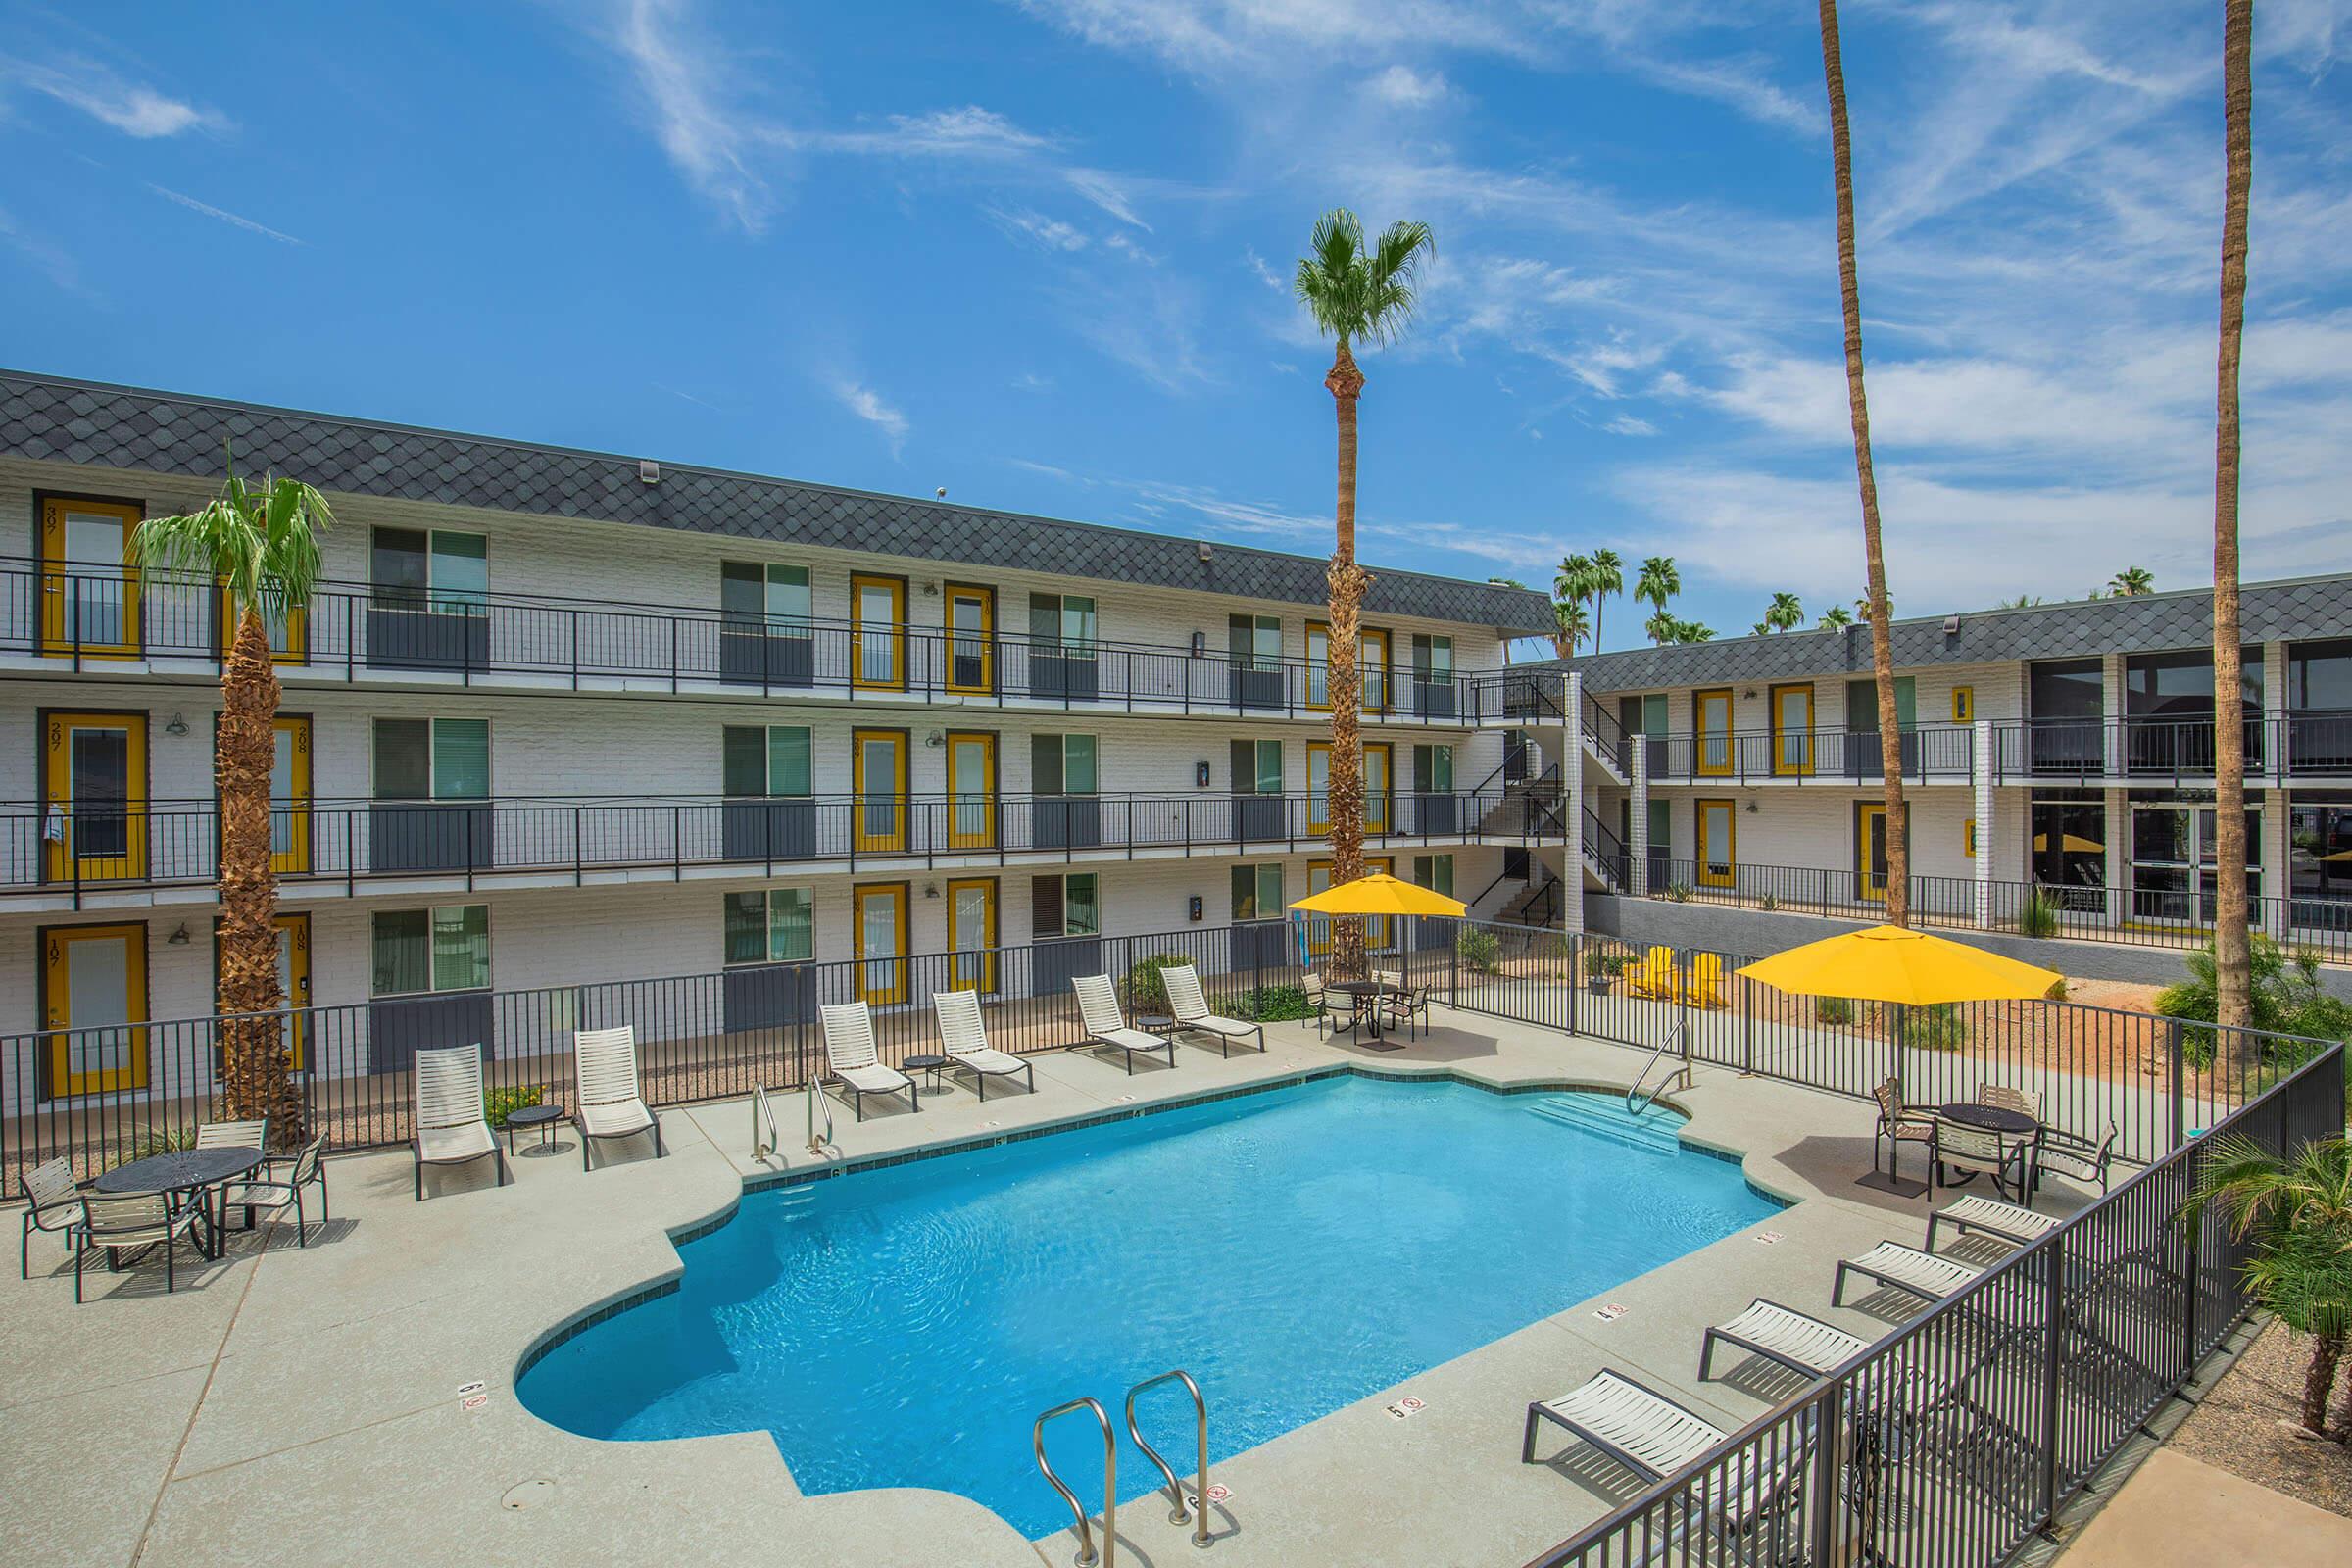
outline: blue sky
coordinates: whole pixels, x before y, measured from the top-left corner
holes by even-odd
[[[1860,591],[1860,545],[1840,362],[1826,128],[1812,7],[1760,1],[1083,0],[816,7],[681,0],[403,6],[0,8],[0,365],[690,461],[1319,553],[1327,550],[1333,448],[1327,360],[1287,287],[1315,215],[1333,204],[1434,223],[1440,252],[1408,341],[1366,362],[1363,552],[1371,563],[1544,583],[1571,548],[1678,558],[1685,614],[1740,633],[1781,588],[1815,612]],[[1866,322],[1892,590],[1903,614],[2082,592],[2135,563],[2169,588],[2210,581],[2214,319],[2221,172],[2218,1],[1846,0]],[[2352,567],[2352,0],[2264,0],[2258,19],[2245,560],[2250,578]],[[1620,601],[1605,617],[1609,647],[1639,639],[1640,614]]]

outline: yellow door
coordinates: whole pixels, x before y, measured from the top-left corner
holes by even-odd
[[[905,617],[906,585],[904,579],[855,574],[852,579],[853,619],[852,654],[852,684],[858,689],[904,690],[906,685]]]
[[[1331,944],[1331,916],[1310,913],[1306,918],[1310,954],[1320,955],[1328,952]],[[1366,929],[1366,946],[1368,951],[1384,949],[1389,945],[1389,916],[1363,917]],[[1326,859],[1309,862],[1307,896],[1312,896],[1328,890],[1331,885],[1332,863]],[[1364,873],[1393,874],[1394,859],[1388,857],[1366,857],[1363,862]]]
[[[312,868],[312,719],[307,715],[283,715],[274,719],[270,802],[271,859],[273,871],[280,875],[308,873]]]
[[[997,884],[994,878],[955,879],[947,882],[950,958],[949,989],[992,993],[998,989],[997,968],[998,924]]]
[[[1733,693],[1729,688],[1694,691],[1693,697],[1696,745],[1695,771],[1702,775],[1723,776],[1733,772],[1731,739]]]
[[[44,654],[134,658],[140,650],[139,572],[130,563],[130,537],[141,518],[141,509],[133,504],[50,497],[42,501],[39,536],[41,617]]]
[[[141,880],[147,873],[148,857],[146,714],[51,712],[43,720],[46,794],[43,826],[46,875],[51,882]]]
[[[1857,895],[1863,900],[1877,902],[1885,900],[1886,888],[1886,808],[1884,804],[1857,803],[1855,810],[1854,855]]]
[[[308,1008],[312,1004],[311,922],[308,912],[278,914],[274,922],[278,935],[277,971],[284,1007],[290,1011],[286,1039],[291,1070],[308,1070],[307,1049],[311,1031],[309,1015],[299,1010]],[[219,992],[218,954],[220,923],[216,919],[216,1010],[226,1011]]]
[[[945,588],[948,642],[946,688],[951,693],[987,695],[995,692],[995,601],[993,588],[950,583]]]
[[[1809,683],[1771,686],[1769,695],[1774,742],[1772,768],[1776,775],[1800,776],[1812,774],[1815,765],[1814,739],[1813,686]]]
[[[1696,879],[1700,886],[1729,888],[1735,885],[1737,872],[1736,844],[1736,801],[1721,799],[1695,801],[1697,849]]]
[[[44,1027],[67,1032],[50,1036],[46,1049],[47,1094],[56,1097],[143,1089],[148,1084],[147,993],[146,926],[142,923],[53,928],[42,933],[42,1006]]]
[[[307,662],[307,610],[303,608],[282,609],[275,616],[264,611],[265,629],[273,663],[300,664]],[[220,651],[224,655],[238,628],[226,586],[222,585],[217,592],[217,624],[220,629]]]
[[[907,883],[861,886],[854,891],[854,911],[859,997],[871,1005],[898,1004],[906,1000],[907,980],[906,959],[908,893]]]
[[[907,734],[904,731],[858,730],[853,735],[855,810],[854,845],[859,854],[904,852],[907,846]]]
[[[1390,633],[1384,629],[1365,629],[1360,632],[1361,685],[1361,710],[1366,713],[1386,713],[1389,708]]]
[[[948,843],[951,848],[960,850],[993,848],[997,841],[997,735],[986,732],[950,732],[945,738],[949,790]]]
[[[1392,765],[1392,749],[1389,743],[1366,743],[1362,749],[1361,783],[1364,806],[1363,827],[1366,834],[1386,834],[1391,830]]]

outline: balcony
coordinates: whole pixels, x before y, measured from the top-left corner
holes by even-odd
[[[950,633],[938,628],[824,621],[766,622],[697,610],[502,594],[463,598],[330,582],[279,636],[278,673],[289,688],[322,685],[755,697],[813,702],[1319,719],[1325,672],[1303,660],[1103,641],[1074,643],[1001,633]],[[0,666],[19,673],[191,676],[217,673],[222,655],[220,598],[210,585],[161,574],[43,569],[22,561],[0,562]],[[1365,718],[1373,724],[1455,729],[1525,721],[1535,700],[1528,678],[1406,669],[1367,670]]]
[[[856,872],[1311,853],[1324,844],[1323,800],[1305,794],[1239,796],[1204,793],[1182,795],[1006,796],[975,798],[863,796],[775,797],[543,798],[431,802],[323,802],[272,812],[274,857],[282,888],[351,894],[366,886],[494,887],[781,876],[809,870]],[[0,806],[0,898],[52,908],[142,906],[156,890],[183,889],[201,903],[217,878],[219,819],[213,804],[191,801],[80,813],[29,805]],[[1528,842],[1531,829],[1498,794],[1396,794],[1383,798],[1365,843],[1371,849]]]
[[[1817,728],[1805,730],[1746,731],[1717,734],[1633,737],[1625,744],[1645,751],[1651,782],[1737,785],[1876,784],[1883,779],[1883,751],[1877,731]],[[1969,783],[1974,765],[1975,736],[1968,726],[1927,726],[1905,730],[1899,738],[1903,779],[1912,783]]]

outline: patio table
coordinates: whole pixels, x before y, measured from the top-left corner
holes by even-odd
[[[1363,1027],[1369,1029],[1370,1049],[1390,1051],[1406,1049],[1402,1046],[1384,1044],[1379,1003],[1383,996],[1393,993],[1395,989],[1372,979],[1329,982],[1325,989],[1347,995],[1351,999],[1351,1016],[1348,1028]]]
[[[226,1230],[226,1182],[250,1174],[264,1162],[264,1152],[257,1147],[231,1146],[170,1152],[135,1160],[96,1176],[92,1186],[107,1195],[203,1193],[218,1186],[221,1204],[218,1215],[206,1208],[207,1228],[211,1233],[205,1255],[216,1260],[222,1254]]]

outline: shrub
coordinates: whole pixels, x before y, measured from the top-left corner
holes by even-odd
[[[1457,937],[1457,956],[1461,963],[1479,973],[1497,974],[1500,970],[1500,941],[1495,933],[1466,926]]]
[[[1966,1016],[1960,1004],[1947,1003],[1904,1008],[1900,1033],[1903,1044],[1925,1050],[1943,1051],[1958,1050],[1969,1038]]]
[[[191,1126],[174,1129],[150,1132],[131,1142],[110,1168],[116,1168],[154,1155],[186,1150],[194,1147],[195,1131]]]
[[[1856,1014],[1855,1006],[1851,999],[1829,997],[1817,997],[1815,1001],[1815,1017],[1819,1023],[1834,1025],[1849,1025],[1854,1022]]]
[[[2055,899],[2038,889],[2030,894],[2020,910],[2018,928],[2022,935],[2034,938],[2047,938],[2055,935],[2059,925],[2059,906]]]
[[[1693,891],[1690,885],[1679,882],[1669,884],[1664,896],[1668,902],[1689,903],[1693,899]]]
[[[2352,1040],[2352,1004],[2328,995],[2321,984],[2319,956],[2304,950],[2289,955],[2275,939],[2256,931],[2250,941],[2250,1024],[2258,1029],[2328,1040]],[[2154,1004],[2157,1013],[2192,1024],[2182,1031],[2183,1053],[2190,1064],[2202,1069],[2214,1061],[2216,1031],[2194,1024],[2212,1025],[2218,1012],[2218,972],[2212,942],[2184,956],[2188,977],[2159,993]],[[2311,1048],[2271,1044],[2265,1046],[2264,1068],[2278,1070],[2297,1065],[2314,1054]]]
[[[1780,902],[1776,895],[1768,892],[1760,896],[1757,905],[1758,909],[1768,912],[1780,909]]]
[[[1620,952],[1605,952],[1592,955],[1587,961],[1588,973],[1613,977],[1622,973],[1633,961],[1631,955]]]
[[[1302,986],[1261,986],[1245,993],[1234,1002],[1235,1016],[1245,1020],[1259,1022],[1273,1022],[1311,1019],[1315,1011]]]
[[[1125,984],[1127,1009],[1135,1013],[1166,1013],[1169,1009],[1165,986],[1160,974],[1162,967],[1190,965],[1193,960],[1184,955],[1158,954],[1138,960],[1130,967]]]
[[[492,1128],[503,1128],[510,1112],[543,1103],[543,1087],[530,1086],[489,1088],[484,1097],[485,1117]]]

